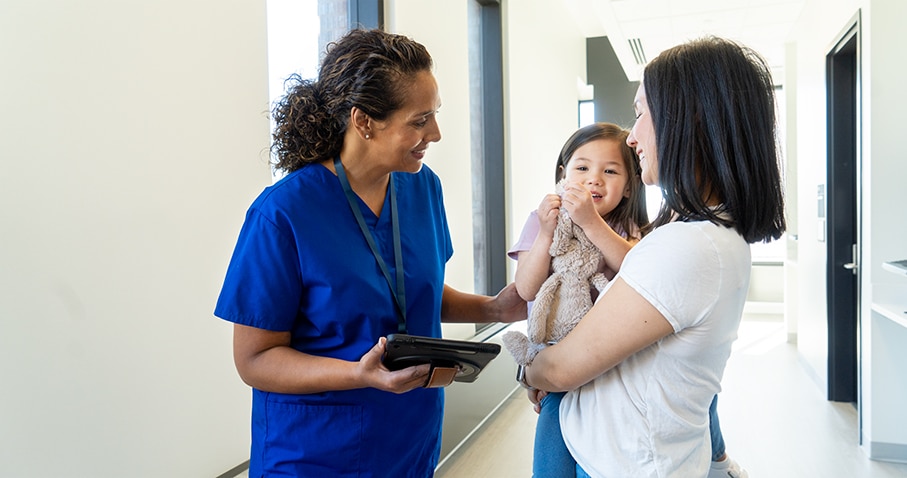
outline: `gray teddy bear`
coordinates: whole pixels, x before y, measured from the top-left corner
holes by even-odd
[[[593,287],[598,295],[608,283],[606,276],[598,270],[603,257],[600,250],[588,239],[581,227],[574,224],[565,209],[561,206],[549,253],[551,257],[551,274],[541,285],[527,320],[527,336],[519,332],[509,331],[503,335],[502,341],[519,365],[528,365],[539,351],[549,344],[559,341],[569,333],[593,305]],[[557,184],[557,194],[563,195],[563,180]]]

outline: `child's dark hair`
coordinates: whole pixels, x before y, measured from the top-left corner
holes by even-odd
[[[598,122],[580,128],[566,141],[558,157],[555,170],[555,183],[559,182],[565,176],[567,164],[577,149],[588,143],[598,140],[606,140],[618,142],[625,169],[628,173],[629,197],[622,198],[619,204],[604,218],[611,226],[621,228],[627,235],[635,235],[638,229],[639,239],[650,230],[650,226],[646,206],[645,188],[640,178],[640,171],[639,160],[634,150],[625,143],[630,132],[613,123]]]

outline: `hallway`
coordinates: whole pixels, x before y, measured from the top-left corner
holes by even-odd
[[[907,478],[907,465],[870,461],[858,446],[856,409],[852,404],[829,402],[801,363],[795,344],[787,344],[784,322],[777,316],[755,315],[744,317],[723,381],[723,390],[719,396],[719,413],[729,455],[747,469],[751,478],[785,478],[818,477],[847,478]],[[519,388],[487,422],[448,459],[439,466],[436,478],[530,477],[535,415],[523,391]]]

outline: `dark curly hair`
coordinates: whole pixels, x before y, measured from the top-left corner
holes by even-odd
[[[629,235],[633,235],[638,228],[640,239],[651,229],[646,208],[646,195],[644,186],[639,176],[640,172],[639,159],[634,149],[627,146],[626,141],[630,132],[613,123],[597,122],[580,128],[566,141],[558,157],[555,172],[555,183],[559,182],[565,176],[567,164],[575,152],[584,145],[596,140],[610,140],[618,143],[625,169],[629,175],[628,184],[630,190],[629,197],[622,198],[619,204],[604,218],[609,224],[616,225]]]
[[[287,92],[273,107],[272,114],[275,124],[271,149],[273,163],[276,168],[288,172],[294,171],[307,164],[316,163],[332,158],[340,152],[352,107],[357,107],[376,120],[382,120],[401,107],[407,90],[416,74],[432,68],[432,58],[424,46],[407,37],[378,30],[355,29],[328,45],[320,67],[317,80],[303,79],[296,73],[286,80]]]

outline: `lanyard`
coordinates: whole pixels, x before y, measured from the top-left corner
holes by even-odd
[[[390,198],[396,272],[396,289],[386,264],[379,252],[373,236],[366,225],[355,194],[352,190],[338,155],[333,163],[349,204],[360,228],[393,294],[393,298],[398,312],[398,333],[406,333],[406,308],[404,274],[402,259],[402,252],[394,182],[393,177],[389,177]]]

